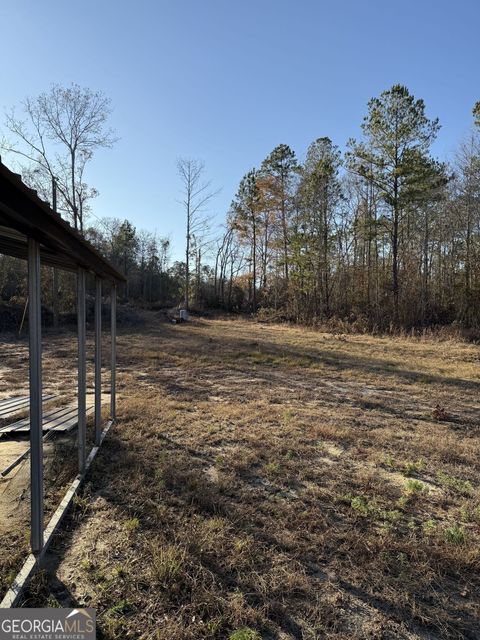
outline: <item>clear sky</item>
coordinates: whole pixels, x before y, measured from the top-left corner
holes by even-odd
[[[39,94],[53,82],[64,84],[73,82],[106,92],[115,107],[111,122],[121,139],[113,149],[100,152],[92,162],[86,180],[101,191],[92,207],[96,216],[128,217],[139,228],[156,230],[172,239],[174,259],[183,253],[183,216],[178,200],[177,157],[186,156],[202,159],[214,184],[223,190],[211,206],[220,223],[243,174],[261,161],[278,143],[288,143],[302,160],[309,143],[320,136],[328,136],[343,149],[348,138],[358,136],[368,99],[396,83],[406,84],[416,97],[424,97],[429,117],[439,116],[442,127],[434,151],[441,158],[450,157],[460,138],[470,129],[472,105],[480,98],[480,2],[476,0],[223,0],[18,0],[0,3],[1,84],[0,110],[4,111],[26,96]]]

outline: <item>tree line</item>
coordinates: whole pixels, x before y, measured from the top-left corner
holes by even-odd
[[[279,144],[257,168],[252,168],[242,179],[227,216],[226,229],[215,256],[215,289],[219,304],[232,307],[231,285],[242,287],[242,304],[253,312],[260,310],[303,323],[317,323],[333,317],[360,323],[367,328],[412,327],[459,322],[467,326],[479,325],[480,317],[480,149],[479,143],[480,105],[474,106],[476,129],[459,147],[454,163],[447,164],[434,158],[430,150],[440,128],[438,120],[426,117],[424,100],[414,98],[405,86],[396,85],[369,101],[362,125],[362,138],[349,140],[344,154],[328,137],[317,138],[309,147],[302,164],[288,145]]]
[[[179,187],[185,218],[185,260],[171,263],[169,239],[136,228],[127,220],[95,218],[90,202],[99,193],[85,182],[85,169],[98,149],[112,146],[117,138],[107,124],[111,105],[104,95],[73,85],[66,89],[54,85],[49,92],[23,102],[23,117],[9,112],[5,128],[9,135],[1,144],[2,149],[28,163],[22,166],[23,178],[57,209],[128,277],[122,293],[123,299],[147,306],[215,307],[316,324],[334,318],[359,324],[365,329],[409,328],[457,322],[470,327],[480,324],[479,294],[480,284],[480,102],[473,109],[474,123],[470,135],[459,145],[454,161],[445,164],[434,157],[431,149],[440,128],[439,120],[427,118],[424,101],[413,96],[405,86],[395,85],[369,101],[363,121],[361,140],[349,139],[344,152],[326,136],[312,141],[302,162],[287,144],[278,144],[258,167],[250,169],[241,180],[221,228],[215,228],[209,213],[217,191],[206,178],[203,162],[183,158],[178,161]],[[25,269],[16,260],[3,256],[0,263],[0,286],[3,299],[22,294]],[[45,294],[54,300],[58,291],[53,272],[45,277]]]

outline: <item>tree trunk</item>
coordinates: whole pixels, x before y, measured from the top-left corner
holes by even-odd
[[[392,285],[394,309],[394,321],[396,325],[398,325],[399,319],[399,291],[398,268],[398,249],[399,227],[399,214],[398,191],[398,180],[396,176],[394,179],[394,192],[392,236]]]
[[[189,308],[189,268],[190,246],[190,227],[191,223],[190,208],[190,194],[187,194],[187,223],[186,238],[185,279],[185,296],[184,305],[187,312]]]
[[[253,244],[252,251],[253,287],[252,294],[253,306],[253,310],[255,313],[257,308],[256,285],[256,254],[257,250],[256,233],[256,223],[254,214],[252,211],[252,226]]]

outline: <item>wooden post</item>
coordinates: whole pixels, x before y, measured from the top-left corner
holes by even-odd
[[[41,326],[40,268],[40,253],[38,241],[28,238],[28,285],[29,307],[29,384],[30,406],[30,432],[31,460],[30,464],[31,486],[31,546],[33,554],[37,554],[42,550],[44,541],[43,534],[44,515],[43,510],[43,428],[42,403],[42,359]]]
[[[85,298],[85,270],[79,267],[77,274],[77,321],[78,343],[78,451],[79,473],[83,473],[85,468],[86,454],[86,321]]]
[[[111,411],[110,411],[112,420],[116,419],[116,298],[117,292],[115,283],[113,283],[111,290]]]
[[[101,279],[96,276],[95,285],[96,283],[95,304],[95,445],[99,447],[101,436],[101,395],[102,391],[101,382],[101,332],[102,318],[101,314],[102,310],[101,303]]]

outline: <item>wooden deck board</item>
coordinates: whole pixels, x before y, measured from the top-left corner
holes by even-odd
[[[12,397],[0,400],[0,419],[6,418],[16,413],[21,410],[28,408],[29,404],[29,396],[23,396],[19,397]],[[43,395],[43,401],[44,403],[54,398],[54,395]]]
[[[43,431],[46,432],[52,430],[60,432],[63,431],[69,431],[77,425],[78,421],[78,410],[77,405],[71,405],[53,409],[43,414]],[[24,433],[30,431],[30,423],[28,417],[0,428],[0,435],[11,433]],[[88,414],[92,412],[94,408],[93,403],[87,405],[86,412]]]

